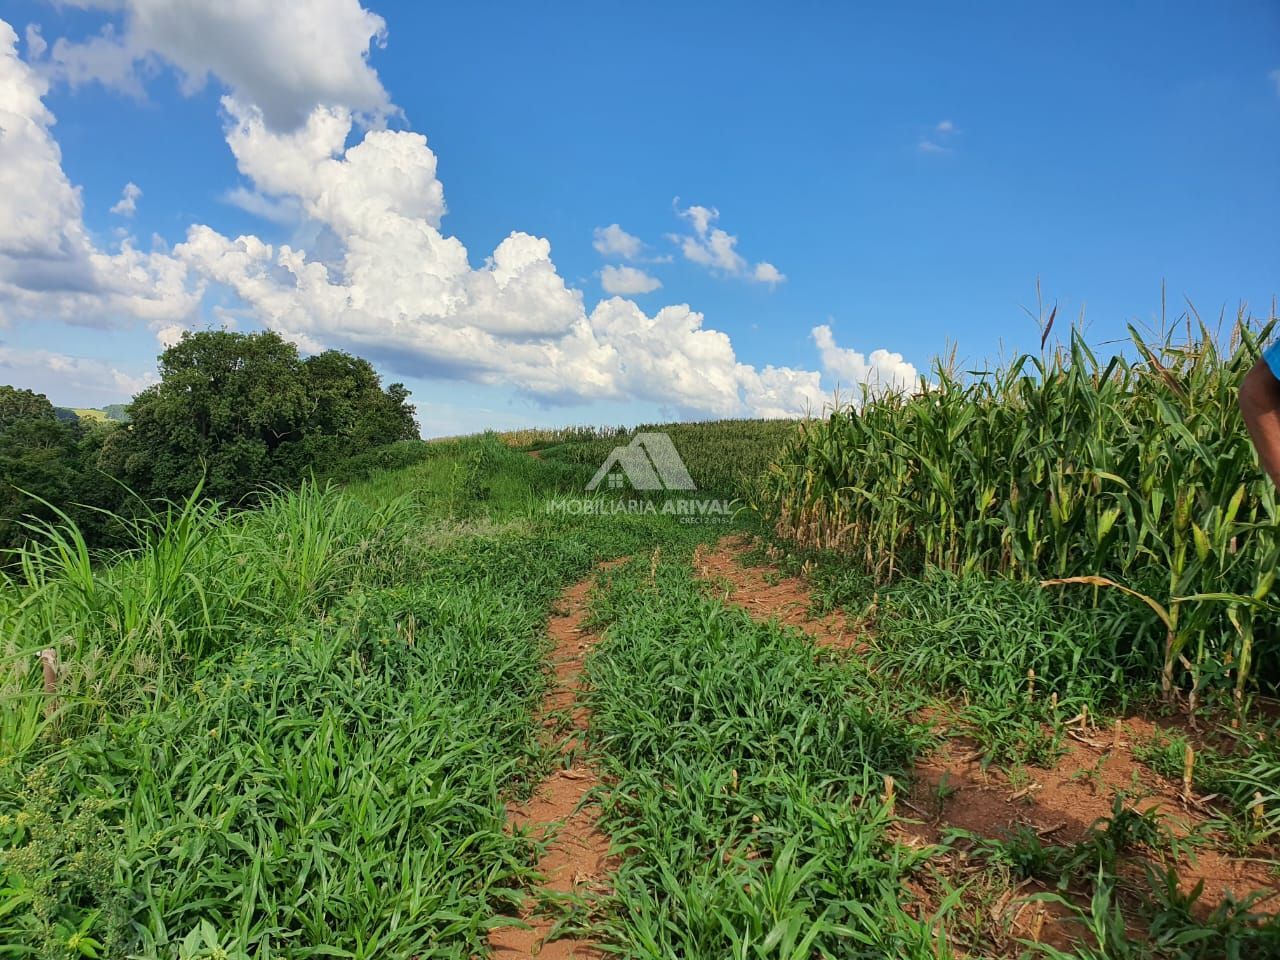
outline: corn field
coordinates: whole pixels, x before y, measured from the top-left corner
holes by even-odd
[[[856,558],[879,584],[935,567],[956,572],[1042,580],[1049,590],[1120,589],[1147,606],[1164,639],[1163,663],[1156,665],[1165,696],[1187,695],[1192,709],[1208,690],[1231,689],[1239,705],[1249,690],[1255,645],[1274,637],[1277,607],[1272,593],[1280,547],[1276,524],[1276,491],[1261,471],[1238,412],[1238,388],[1276,320],[1260,326],[1241,314],[1224,338],[1197,320],[1176,337],[1145,338],[1130,326],[1131,349],[1102,358],[1075,328],[1057,348],[1019,357],[995,369],[962,373],[942,361],[916,394],[882,396],[836,409],[827,419],[806,424],[782,454],[761,487],[757,505],[782,535],[808,548],[839,551]]]

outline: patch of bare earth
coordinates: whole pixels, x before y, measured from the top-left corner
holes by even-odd
[[[810,634],[820,645],[837,649],[856,649],[861,628],[838,610],[819,618],[811,615],[811,594],[805,582],[799,578],[786,576],[771,567],[745,565],[740,561],[751,547],[750,541],[741,535],[723,538],[712,548],[698,547],[693,562],[697,577],[710,583],[720,600],[742,607],[755,619],[766,621],[775,619],[781,623],[799,628]]]
[[[595,769],[581,760],[583,742],[588,725],[588,713],[579,702],[585,656],[596,639],[583,624],[593,579],[589,578],[568,588],[557,601],[548,624],[554,682],[540,707],[544,734],[555,743],[567,767],[554,771],[540,783],[527,803],[508,805],[508,822],[537,836],[553,836],[537,865],[543,880],[534,895],[526,898],[519,917],[526,927],[500,927],[488,935],[493,957],[508,960],[537,957],[541,960],[598,960],[605,956],[592,941],[571,937],[549,940],[557,919],[538,905],[544,895],[570,894],[593,895],[608,891],[607,878],[612,869],[608,837],[597,827],[598,805],[586,798],[601,782]]]
[[[1025,767],[1013,781],[1007,773],[979,764],[984,752],[971,738],[952,732],[947,711],[938,709],[919,718],[943,737],[940,747],[916,764],[909,791],[900,799],[900,814],[914,818],[900,823],[902,841],[914,847],[937,843],[948,830],[959,828],[981,837],[1002,839],[1019,827],[1035,831],[1045,843],[1066,846],[1080,840],[1098,820],[1113,815],[1112,800],[1120,790],[1134,797],[1134,810],[1157,810],[1174,835],[1182,838],[1202,829],[1215,813],[1194,793],[1184,798],[1181,784],[1172,783],[1135,759],[1131,748],[1150,739],[1156,729],[1149,720],[1134,716],[1109,729],[1094,729],[1085,719],[1072,726],[1065,755],[1051,768]],[[803,579],[784,576],[775,568],[744,563],[752,544],[744,537],[729,537],[695,555],[695,573],[710,583],[718,596],[763,621],[775,619],[810,633],[819,645],[858,650],[862,626],[837,612],[821,618],[810,617],[811,593]],[[1238,900],[1259,890],[1267,898],[1255,908],[1270,912],[1280,908],[1276,881],[1266,864],[1233,855],[1209,845],[1200,845],[1175,865],[1184,892],[1204,881],[1200,904],[1207,911],[1231,894]],[[995,935],[998,927],[1005,938],[1035,939],[1061,947],[1079,934],[1060,908],[1027,901],[1027,897],[1044,889],[1028,882],[1002,892],[992,892],[983,909]],[[965,843],[955,843],[936,866],[957,880],[981,867],[967,860]],[[1137,854],[1119,868],[1122,875],[1143,876],[1143,862]],[[913,893],[928,900],[930,891],[914,888]]]

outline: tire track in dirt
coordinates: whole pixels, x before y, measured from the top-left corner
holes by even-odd
[[[1132,744],[1154,731],[1150,722],[1134,716],[1123,721],[1118,731],[1082,729],[1066,745],[1066,753],[1051,770],[1028,766],[1031,789],[1020,790],[996,770],[983,770],[977,765],[978,745],[965,736],[946,736],[947,717],[924,718],[945,733],[942,745],[931,755],[920,759],[914,768],[912,790],[903,800],[920,822],[900,821],[901,842],[915,846],[938,843],[947,827],[959,827],[981,836],[1000,839],[1019,826],[1031,828],[1051,842],[1077,842],[1098,818],[1110,815],[1113,791],[1141,786],[1149,795],[1132,806],[1139,810],[1157,809],[1176,834],[1183,837],[1204,824],[1208,816],[1200,804],[1182,802],[1180,788],[1132,758]],[[775,620],[807,632],[819,646],[856,651],[861,648],[865,627],[837,611],[820,618],[810,617],[811,591],[803,579],[782,575],[775,567],[750,565],[745,559],[753,544],[746,536],[730,536],[694,554],[695,575],[714,585],[718,597],[745,610],[754,620]],[[1254,909],[1277,910],[1276,883],[1264,864],[1232,856],[1224,850],[1200,847],[1193,862],[1178,863],[1180,886],[1185,893],[1204,880],[1201,909],[1217,906],[1229,893],[1238,899],[1259,890],[1269,897]],[[1080,931],[1053,913],[1027,909],[1026,897],[1034,888],[1002,900],[1010,932],[1065,948]],[[1121,867],[1138,876],[1142,872],[1137,859]]]
[[[538,786],[528,801],[507,806],[508,822],[537,836],[553,833],[553,838],[536,866],[544,879],[534,893],[526,897],[519,917],[529,928],[505,927],[492,930],[488,938],[494,959],[511,960],[536,957],[540,960],[600,960],[606,955],[590,940],[569,937],[546,942],[557,920],[538,911],[539,894],[599,893],[607,890],[607,877],[613,867],[609,857],[610,839],[597,827],[598,804],[582,801],[601,783],[597,771],[580,758],[590,715],[578,699],[584,685],[582,673],[585,656],[598,638],[583,625],[594,576],[567,587],[553,606],[547,629],[552,643],[550,662],[555,678],[539,710],[545,737],[558,741],[559,754],[571,764],[550,774]],[[599,564],[597,571],[619,565],[624,559]]]
[[[784,576],[773,568],[746,566],[741,560],[751,547],[751,541],[743,535],[722,538],[711,550],[700,546],[695,550],[693,563],[696,575],[701,579],[714,583],[722,601],[744,608],[756,620],[777,619],[780,623],[798,628],[811,635],[820,646],[841,650],[858,650],[862,627],[837,610],[820,617],[810,615],[811,594],[806,583],[799,578]]]

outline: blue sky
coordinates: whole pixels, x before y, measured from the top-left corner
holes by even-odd
[[[163,310],[95,280],[73,298],[25,278],[22,244],[6,239],[0,198],[0,378],[46,391],[57,404],[121,401],[153,371],[159,336],[231,320],[239,330],[274,326],[312,350],[331,345],[368,355],[413,390],[427,435],[497,427],[787,411],[868,371],[889,378],[924,369],[950,341],[970,361],[1036,346],[1035,283],[1064,318],[1084,310],[1094,342],[1123,337],[1125,323],[1157,318],[1163,281],[1175,312],[1186,296],[1208,317],[1246,302],[1264,318],[1278,289],[1280,182],[1280,9],[1273,3],[988,4],[976,12],[956,5],[704,4],[363,4],[386,28],[373,44],[354,0],[310,0],[283,14],[264,1],[259,16],[207,28],[208,44],[229,44],[199,84],[191,46],[157,7],[203,16],[194,1],[130,0],[126,12],[7,0],[0,13],[17,34],[16,53],[41,91],[66,182],[78,188],[84,239],[63,222],[68,242],[111,257],[128,234],[137,250],[159,251],[137,282],[167,275],[175,287]],[[437,233],[461,240],[474,273],[513,230],[550,241],[549,258],[522,246],[515,266],[546,286],[494,298],[473,291],[472,273],[453,277],[468,303],[420,289],[417,253],[393,270],[401,236],[372,225],[324,220],[322,185],[291,197],[281,143],[314,108],[361,112],[344,139],[349,148],[376,129],[425,134],[447,209]],[[330,267],[332,287],[298,303],[275,261],[283,243]],[[628,296],[639,312],[596,313],[605,266],[642,271],[662,286]],[[377,304],[352,320],[356,293],[319,320],[310,315],[362,280],[342,258],[370,243],[379,267],[362,278]],[[227,282],[226,253],[243,234],[271,245],[271,257]],[[594,230],[614,224],[644,245],[630,258],[594,249]],[[374,206],[435,217],[401,186]],[[236,187],[276,213],[268,220],[227,200]],[[648,324],[667,305],[688,305],[700,319]],[[273,54],[250,62],[233,48],[251,33]],[[127,182],[141,189],[132,216],[111,212]],[[180,247],[198,223],[217,236],[194,253]],[[547,319],[515,331],[503,316],[546,309]],[[753,280],[759,263],[772,264],[785,280]],[[714,229],[738,239],[718,261]],[[245,156],[232,153],[227,132],[240,126]],[[297,108],[297,119],[272,115],[275,102]],[[698,207],[719,212],[699,233]],[[317,23],[329,42],[300,41]]]

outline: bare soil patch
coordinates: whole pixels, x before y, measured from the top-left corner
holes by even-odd
[[[1016,782],[1000,769],[979,767],[974,746],[961,737],[950,739],[917,765],[910,800],[922,822],[906,826],[912,835],[925,842],[937,842],[948,828],[959,828],[983,837],[1001,838],[1018,826],[1032,829],[1048,843],[1066,846],[1084,839],[1090,827],[1112,814],[1114,794],[1123,790],[1135,797],[1130,807],[1138,812],[1156,811],[1174,835],[1183,839],[1204,826],[1212,815],[1194,793],[1184,801],[1181,788],[1134,759],[1131,752],[1133,730],[1123,722],[1118,747],[1114,740],[1114,729],[1085,731],[1093,743],[1070,742],[1065,755],[1051,768],[1028,766]],[[1182,890],[1187,893],[1203,880],[1205,886],[1200,902],[1205,910],[1214,907],[1230,894],[1239,899],[1258,890],[1276,896],[1276,881],[1267,866],[1252,859],[1239,858],[1214,846],[1200,845],[1176,864]],[[1260,908],[1274,911],[1280,905],[1271,900]],[[1133,862],[1135,876],[1141,876],[1141,862]]]
[[[713,549],[698,548],[694,556],[694,569],[699,578],[710,582],[722,600],[741,607],[756,619],[766,621],[774,619],[784,624],[797,627],[810,634],[821,645],[837,649],[857,649],[861,627],[838,610],[819,618],[811,615],[811,594],[803,579],[784,575],[772,566],[746,566],[740,561],[752,545],[746,537],[732,536],[721,539]]]
[[[488,938],[495,958],[506,960],[537,957],[541,960],[599,960],[606,955],[590,940],[569,937],[548,941],[557,919],[537,906],[541,894],[597,894],[608,891],[607,878],[613,867],[609,855],[609,838],[597,827],[598,805],[586,798],[601,782],[595,769],[581,759],[583,741],[588,725],[588,712],[579,704],[584,658],[597,638],[583,624],[593,577],[570,586],[558,599],[548,623],[548,634],[553,644],[550,659],[555,679],[542,704],[541,717],[546,736],[556,745],[567,766],[546,776],[526,803],[508,805],[508,822],[537,836],[553,835],[537,867],[544,878],[535,895],[527,897],[519,917],[528,928],[506,927],[495,929]],[[623,561],[601,564],[601,569]]]

